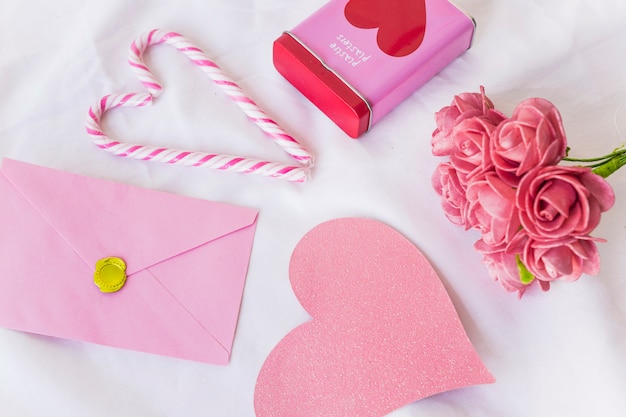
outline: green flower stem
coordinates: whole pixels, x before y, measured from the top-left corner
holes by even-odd
[[[563,158],[563,160],[573,162],[604,162],[608,160],[612,159],[619,155],[624,155],[622,154],[626,153],[626,149],[619,149],[621,150],[617,150],[610,154],[603,156],[595,158],[573,158],[567,157]]]
[[[584,166],[593,169],[593,172],[605,178],[606,178],[626,164],[626,150],[622,147],[615,150],[610,154],[601,157],[593,158],[574,158],[566,157],[562,159],[565,161],[587,163],[592,163]]]

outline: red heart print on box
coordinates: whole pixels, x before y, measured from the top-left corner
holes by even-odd
[[[139,36],[131,45],[129,56],[129,64],[143,85],[147,89],[147,93],[117,93],[106,95],[90,108],[86,125],[86,131],[98,147],[119,156],[190,166],[202,166],[227,171],[261,175],[296,182],[307,181],[309,169],[313,162],[312,155],[263,111],[250,97],[246,96],[238,85],[220,69],[218,65],[207,57],[202,50],[180,34],[172,31],[156,29]],[[141,107],[152,104],[162,92],[163,88],[144,62],[143,54],[148,47],[161,43],[171,45],[185,55],[213,81],[243,111],[250,121],[254,123],[271,139],[301,165],[297,166],[247,157],[133,144],[109,138],[101,127],[102,118],[107,111],[120,107]]]
[[[402,57],[410,54],[419,48],[424,38],[426,27],[426,7],[425,0],[349,0],[344,10],[346,18],[353,26],[365,29],[378,29],[377,38],[378,47],[385,53],[395,57]]]
[[[286,335],[268,356],[257,378],[254,402],[257,417],[343,417],[348,416],[381,417],[405,405],[431,395],[470,385],[490,383],[495,380],[482,363],[467,336],[443,285],[425,256],[410,242],[393,228],[374,220],[354,218],[330,220],[314,228],[302,238],[293,252],[289,269],[291,284],[296,296],[312,318]]]

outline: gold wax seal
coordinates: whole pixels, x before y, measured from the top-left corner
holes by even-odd
[[[94,282],[99,288],[101,292],[108,293],[118,292],[124,285],[126,281],[126,264],[122,259],[115,257],[108,257],[97,261],[94,276]]]

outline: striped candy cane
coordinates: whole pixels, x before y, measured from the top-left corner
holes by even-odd
[[[296,182],[307,181],[309,169],[313,162],[313,157],[309,152],[258,107],[251,98],[245,95],[239,86],[230,78],[196,46],[179,34],[171,31],[153,30],[141,36],[132,43],[129,58],[129,64],[149,93],[127,93],[107,95],[89,109],[86,130],[97,146],[118,156],[190,166],[203,166],[222,170],[261,175]],[[159,96],[163,88],[143,62],[143,53],[148,47],[160,43],[165,43],[173,46],[183,53],[218,85],[261,130],[301,165],[296,166],[244,157],[201,152],[196,152],[126,143],[109,138],[104,132],[101,126],[102,117],[109,110],[120,107],[139,107],[149,105]]]

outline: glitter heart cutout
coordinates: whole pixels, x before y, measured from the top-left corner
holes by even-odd
[[[297,182],[307,181],[310,166],[314,163],[312,155],[263,111],[252,99],[244,94],[240,87],[219,68],[216,63],[209,59],[202,50],[178,33],[170,31],[155,29],[139,37],[132,43],[129,58],[129,63],[148,93],[121,93],[106,95],[90,108],[86,125],[87,132],[98,147],[118,156],[190,166],[202,166],[227,171],[255,174]],[[149,146],[128,143],[109,138],[101,127],[101,119],[107,111],[120,107],[141,107],[152,104],[164,89],[143,61],[143,54],[148,47],[161,43],[171,45],[185,55],[211,79],[264,133],[301,165],[297,166],[247,157]]]
[[[286,335],[268,356],[257,378],[254,402],[257,417],[293,416],[302,417],[380,417],[416,400],[445,391],[466,386],[494,382],[493,378],[482,363],[467,336],[446,291],[431,265],[421,252],[402,235],[390,227],[374,220],[350,218],[332,220],[317,226],[304,236],[293,252],[290,265],[290,279],[294,291],[301,304],[313,318]]]
[[[390,56],[401,57],[411,54],[418,49],[424,38],[426,27],[426,9],[425,0],[350,0],[344,10],[345,17],[353,26],[365,29],[377,29],[377,44],[382,51]]]

